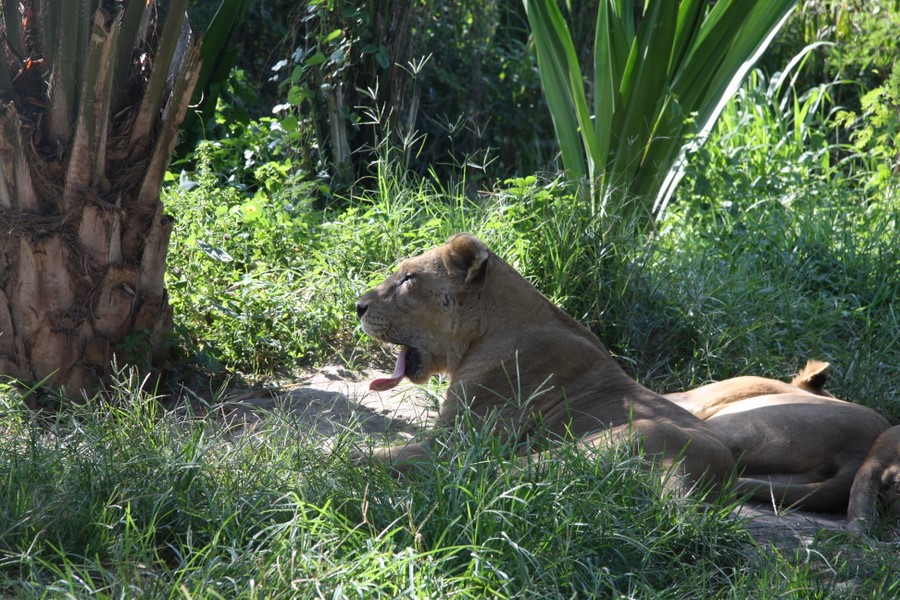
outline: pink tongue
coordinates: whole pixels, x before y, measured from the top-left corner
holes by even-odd
[[[397,357],[394,371],[390,378],[381,378],[374,380],[370,383],[369,389],[373,391],[385,391],[393,388],[400,383],[405,373],[405,366],[406,356],[408,348],[404,346],[400,351]]]

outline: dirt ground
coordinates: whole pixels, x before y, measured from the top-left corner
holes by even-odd
[[[231,414],[241,420],[252,421],[259,418],[260,410],[281,407],[289,410],[325,440],[349,428],[362,435],[388,436],[398,441],[411,438],[430,424],[437,415],[438,394],[406,382],[387,392],[376,392],[368,390],[368,383],[378,375],[371,373],[355,373],[339,366],[330,366],[301,377],[297,382],[264,392],[242,392],[231,395],[225,400]],[[747,519],[747,528],[757,540],[771,542],[781,546],[808,546],[822,531],[841,531],[846,525],[845,515],[775,510],[770,506],[755,503],[746,505],[736,513]]]

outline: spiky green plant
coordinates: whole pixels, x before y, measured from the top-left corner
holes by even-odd
[[[723,0],[712,4],[703,0],[604,0],[599,3],[589,83],[587,87],[569,29],[555,0],[523,0],[533,34],[544,93],[550,108],[565,168],[573,178],[589,178],[595,199],[608,196],[599,192],[610,189],[621,191],[628,200],[622,205],[645,220],[664,209],[680,177],[679,158],[688,138],[707,133],[726,102],[787,17],[796,0]]]

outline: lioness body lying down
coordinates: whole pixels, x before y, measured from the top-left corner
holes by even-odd
[[[738,377],[710,384],[685,392],[669,394],[664,397],[685,408],[717,429],[734,455],[740,476],[737,488],[759,501],[814,510],[847,511],[854,479],[876,440],[890,425],[886,419],[871,408],[832,398],[823,388],[828,372],[828,364],[812,361],[789,383],[753,376]],[[874,505],[875,497],[863,499],[866,493],[860,484],[856,506]],[[854,520],[862,508],[849,511],[849,519]],[[869,496],[879,492],[869,485]]]
[[[517,272],[472,235],[462,234],[449,238],[448,243],[402,262],[395,273],[359,299],[356,308],[364,329],[372,338],[401,347],[393,376],[372,382],[373,389],[389,389],[405,377],[419,384],[442,372],[451,379],[438,415],[438,426],[452,424],[465,401],[476,418],[496,415],[499,434],[525,436],[537,430],[561,439],[574,438],[586,445],[602,444],[613,438],[640,439],[645,452],[670,466],[680,460],[689,484],[705,475],[716,488],[733,474],[734,458],[714,428],[631,379],[617,364],[593,334],[546,299]],[[425,448],[418,444],[376,449],[372,457],[402,470],[423,458]],[[515,399],[532,399],[525,404]]]

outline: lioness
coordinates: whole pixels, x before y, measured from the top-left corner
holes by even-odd
[[[713,383],[685,392],[669,394],[665,397],[685,408],[717,429],[734,455],[741,475],[736,489],[748,493],[754,500],[813,510],[842,511],[847,509],[855,477],[876,438],[891,425],[886,419],[870,408],[834,398],[823,389],[828,373],[828,364],[812,360],[790,384],[762,377],[744,376]],[[871,492],[859,495],[869,497]]]
[[[732,455],[714,428],[631,379],[610,356],[596,336],[549,301],[511,267],[471,234],[452,236],[446,244],[401,262],[396,272],[357,301],[356,310],[365,332],[377,340],[401,346],[392,376],[372,382],[372,389],[383,390],[397,385],[404,376],[418,384],[441,372],[449,376],[449,386],[439,410],[438,425],[451,425],[465,402],[477,419],[495,415],[498,434],[523,439],[537,429],[555,438],[574,438],[586,445],[599,445],[615,438],[639,439],[647,455],[658,457],[666,467],[679,461],[690,485],[706,475],[716,490],[729,477],[735,467]],[[373,457],[403,471],[423,458],[426,449],[421,443],[375,449]]]
[[[900,425],[891,428],[881,434],[874,443],[858,472],[851,488],[848,512],[848,528],[855,530],[864,530],[874,519],[877,506],[880,500],[887,512],[895,515],[900,514]]]
[[[808,393],[833,398],[824,388],[830,371],[829,363],[812,360],[788,383],[760,376],[740,376],[708,384],[687,391],[664,394],[665,398],[684,408],[699,418],[704,420],[714,415],[727,405],[750,398],[764,395],[779,394]]]

